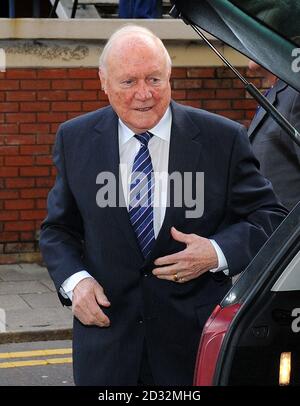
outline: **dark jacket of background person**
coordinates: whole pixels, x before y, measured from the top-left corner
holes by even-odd
[[[300,199],[300,148],[266,112],[263,108],[260,108],[250,125],[248,132],[253,148],[254,152],[260,163],[260,172],[271,181],[274,189],[280,200],[288,209],[292,209]],[[300,132],[300,94],[281,80],[278,80],[268,94],[267,98],[296,129]]]
[[[119,18],[143,18],[147,19],[156,18],[160,18],[162,14],[162,0],[119,0]]]

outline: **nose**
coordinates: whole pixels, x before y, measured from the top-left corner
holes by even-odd
[[[135,93],[135,97],[137,100],[144,101],[149,99],[152,98],[152,93],[148,85],[144,82],[140,82],[139,84],[138,82],[137,88]]]

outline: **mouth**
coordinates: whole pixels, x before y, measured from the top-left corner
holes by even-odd
[[[136,111],[145,112],[149,111],[153,108],[151,107],[146,107],[142,108],[137,108],[135,109]]]

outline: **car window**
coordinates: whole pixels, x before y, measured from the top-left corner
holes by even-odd
[[[249,15],[270,28],[285,38],[297,44],[300,44],[300,26],[299,22],[300,8],[300,4],[299,0],[231,0],[231,2]]]
[[[294,0],[180,0],[173,0],[177,11],[176,15],[180,15],[184,21],[209,33],[261,65],[295,89],[300,91],[300,82],[299,78],[300,72],[300,0]]]
[[[300,291],[300,251],[299,251],[281,275],[274,285],[271,290],[276,292],[279,291]]]

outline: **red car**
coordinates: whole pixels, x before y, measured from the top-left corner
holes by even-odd
[[[300,385],[300,347],[299,343],[300,335],[300,202],[270,238],[251,263],[238,279],[222,302],[216,307],[205,325],[201,339],[195,373],[195,385]]]

